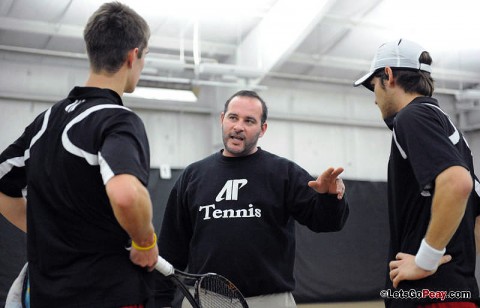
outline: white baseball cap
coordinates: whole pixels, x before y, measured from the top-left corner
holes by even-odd
[[[405,39],[399,39],[399,40],[388,42],[383,44],[378,48],[370,68],[369,72],[353,83],[355,87],[362,85],[371,78],[378,69],[388,66],[394,68],[401,68],[421,70],[431,73],[431,69],[430,65],[424,63],[420,63],[419,59],[422,53],[426,51],[423,47],[416,43]],[[370,87],[366,86],[369,90]]]

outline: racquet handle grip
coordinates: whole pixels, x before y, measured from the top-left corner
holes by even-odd
[[[168,276],[173,274],[174,272],[174,267],[170,263],[160,256],[158,256],[158,258],[155,268],[157,270],[165,276]]]

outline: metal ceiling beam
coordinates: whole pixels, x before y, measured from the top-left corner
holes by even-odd
[[[277,72],[269,72],[267,77],[297,81],[300,81],[316,83],[327,83],[339,85],[353,86],[353,80],[351,79],[335,78],[331,77],[317,76],[307,75],[293,74]],[[439,94],[443,94],[456,96],[461,95],[461,91],[455,89],[441,88],[435,88],[435,93]]]
[[[256,28],[252,30],[249,34],[242,42],[237,49],[235,62],[238,66],[260,71],[262,75],[257,82],[261,81],[273,68],[284,62],[319,22],[335,1],[333,0],[299,0],[295,1],[287,0],[279,0],[274,5],[269,12],[262,20]]]
[[[66,37],[81,38],[83,37],[83,28],[76,26],[69,25],[65,24],[58,24],[27,20],[5,17],[0,17],[0,30],[8,30],[12,31],[29,33],[51,35],[57,35]]]
[[[269,40],[267,34],[264,42],[253,42],[248,37],[238,48],[233,44],[225,44],[209,42],[202,42],[202,50],[206,52],[214,51],[218,54],[228,56],[236,53],[238,57],[237,65],[225,65],[210,63],[203,63],[200,72],[215,74],[237,75],[242,78],[255,79],[267,75],[275,65],[283,61],[320,67],[327,67],[352,70],[364,72],[370,65],[369,61],[326,56],[314,56],[307,54],[296,53],[290,54],[296,45],[292,43],[288,44],[284,42],[283,54],[273,40]],[[43,22],[23,20],[5,17],[0,17],[0,30],[7,30],[19,32],[42,34],[50,36],[59,36],[82,39],[83,28],[79,26],[65,25]],[[478,82],[480,78],[480,73],[472,72],[447,70],[439,68],[434,70],[435,78],[439,80],[463,82]],[[9,50],[19,52],[73,58],[83,58],[87,55],[69,52],[32,49],[12,46],[1,46],[1,50]],[[150,47],[168,50],[179,50],[181,43],[179,38],[152,36],[150,40]],[[253,46],[259,44],[266,45],[270,44],[278,48],[276,57],[271,57],[260,67],[252,63],[261,61],[269,55],[261,46]],[[261,30],[259,25],[250,35],[258,36]],[[152,60],[159,63],[153,65],[162,68],[162,60]],[[296,38],[301,42],[300,36],[304,36],[308,33],[307,29]],[[277,31],[283,35],[282,25],[278,25]],[[337,20],[332,16],[325,16],[326,20]],[[184,64],[178,69],[183,69],[189,65]],[[192,46],[193,44],[187,42],[185,46]],[[353,18],[350,23],[357,24]],[[349,24],[345,18],[341,20]],[[193,51],[185,47],[187,52]],[[172,68],[171,60],[168,68]]]
[[[353,59],[347,58],[328,56],[313,56],[309,54],[299,53],[295,53],[289,58],[289,62],[299,64],[312,66],[345,69],[366,73],[370,67],[371,62],[366,60]],[[466,82],[478,83],[480,79],[480,73],[454,70],[450,70],[439,68],[433,68],[432,76],[434,76],[435,80]]]
[[[158,55],[151,53],[146,62],[142,79],[184,83],[200,85],[235,86],[246,86],[257,89],[266,88],[257,82],[252,82],[252,78],[258,75],[258,71],[231,65],[218,63],[209,65],[204,64],[205,72],[214,75],[237,74],[247,80],[234,82],[204,81],[195,79],[153,76],[148,74],[157,74],[157,69],[178,70],[189,69],[193,69],[193,64],[189,64],[179,61],[166,58],[157,57]],[[311,65],[343,69],[358,70],[365,69],[369,64],[367,61],[325,56],[320,59],[313,59],[308,55],[294,54],[289,60],[295,63]],[[29,54],[37,56],[44,56],[75,59],[87,61],[87,54],[38,49],[10,46],[0,45],[0,51]],[[276,78],[310,82],[318,82],[348,85],[346,84],[352,84],[352,80],[318,76],[294,74],[270,71],[265,76]],[[480,75],[474,74],[465,79],[466,73],[460,72],[443,70],[440,75],[451,80],[459,80],[469,82],[480,80]],[[455,95],[457,99],[462,97],[462,91],[443,88],[437,88],[434,92],[444,94]],[[440,76],[435,78],[439,80],[443,80]]]
[[[84,28],[80,26],[69,25],[27,20],[5,17],[0,17],[0,30],[4,30],[27,33],[38,34],[42,34],[48,36],[57,36],[84,40],[83,39],[83,32]],[[180,50],[182,43],[182,38],[176,38],[152,35],[149,41],[150,48],[156,48],[166,50]],[[235,53],[236,46],[232,44],[226,44],[206,41],[202,41],[202,50],[224,56],[229,56]],[[193,52],[193,42],[190,40],[183,39],[183,42],[185,51],[189,52]]]

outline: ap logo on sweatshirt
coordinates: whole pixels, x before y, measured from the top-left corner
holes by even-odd
[[[248,180],[246,179],[235,179],[233,180],[228,180],[225,184],[222,189],[216,197],[215,202],[219,202],[223,200],[238,200],[238,196],[239,190],[245,186],[248,182]]]

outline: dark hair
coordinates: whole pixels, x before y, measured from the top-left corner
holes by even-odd
[[[406,93],[418,93],[424,96],[431,97],[434,91],[434,81],[429,72],[414,69],[400,68],[396,68],[392,67],[393,75],[397,84],[404,89]],[[381,84],[382,88],[385,88],[383,81],[389,79],[385,73],[384,68],[380,68],[372,77],[379,77],[381,80]],[[420,56],[419,61],[421,63],[431,65],[432,61],[430,54],[425,50]]]
[[[265,102],[255,91],[247,90],[240,90],[231,96],[226,102],[224,108],[224,113],[226,113],[228,109],[228,106],[231,100],[236,97],[246,97],[255,98],[259,100],[261,102],[262,108],[261,124],[263,124],[266,122],[268,115],[268,109]]]
[[[84,31],[84,37],[91,66],[93,71],[97,73],[104,70],[110,73],[114,73],[118,71],[126,59],[128,52],[135,48],[139,48],[138,58],[141,58],[143,51],[147,46],[150,35],[150,30],[148,25],[144,19],[133,10],[124,4],[117,2],[111,2],[109,3],[104,3],[89,19]]]

